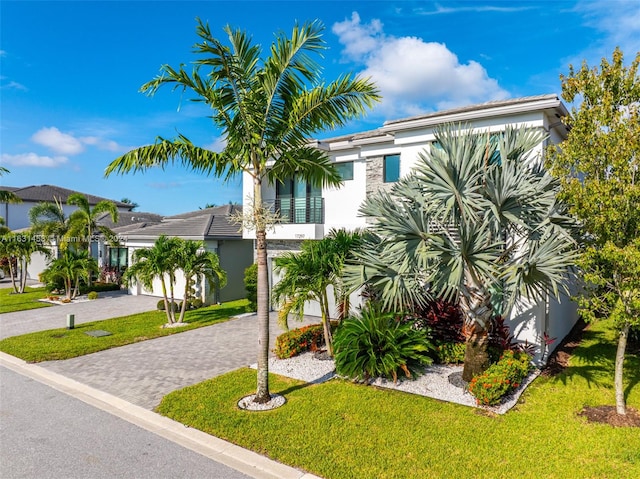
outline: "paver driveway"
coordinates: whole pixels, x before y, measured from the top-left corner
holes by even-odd
[[[137,343],[67,360],[39,363],[43,367],[148,409],[153,409],[160,401],[163,396],[177,389],[200,382],[215,376],[256,362],[257,348],[257,320],[255,314],[218,324],[164,337]],[[270,351],[274,346],[276,336],[282,332],[277,323],[277,313],[271,313]],[[304,324],[318,322],[318,318],[306,317]],[[291,327],[298,327],[298,323],[291,322]]]

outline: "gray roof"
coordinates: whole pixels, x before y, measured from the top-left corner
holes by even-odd
[[[96,220],[97,224],[107,227],[111,229],[122,227],[138,226],[143,223],[146,225],[160,223],[163,219],[162,215],[145,212],[130,211],[128,212],[120,212],[117,223],[113,222],[109,213],[107,212],[100,215]]]
[[[115,233],[132,238],[154,238],[164,235],[171,237],[175,236],[187,238],[205,239],[242,238],[240,226],[231,222],[230,215],[242,212],[242,207],[238,205],[226,205],[219,207],[208,208],[171,216],[163,217],[160,222],[152,224],[144,222],[136,222],[113,228]]]
[[[66,203],[69,196],[75,193],[83,194],[87,199],[90,205],[95,205],[101,201],[112,201],[119,208],[124,208],[131,209],[133,205],[97,196],[76,191],[53,185],[32,185],[24,187],[14,187],[4,186],[0,187],[1,190],[11,191],[21,199],[26,202],[54,202],[56,199],[62,203]]]
[[[457,114],[470,112],[481,111],[489,109],[535,102],[537,101],[556,100],[560,102],[559,97],[555,94],[542,94],[544,95],[531,96],[501,100],[491,101],[483,103],[454,108],[400,119],[385,121],[383,125],[386,127],[416,120],[444,117]],[[318,143],[330,143],[344,141],[353,141],[385,136],[389,135],[388,128],[380,128],[321,140]]]

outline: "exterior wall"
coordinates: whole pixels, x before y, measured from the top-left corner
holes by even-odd
[[[269,282],[272,287],[280,278],[273,270],[273,258],[287,250],[298,250],[300,239],[321,239],[333,228],[353,229],[366,226],[366,221],[358,215],[359,208],[367,197],[382,189],[388,190],[392,185],[383,182],[383,160],[385,155],[400,154],[400,176],[405,176],[414,168],[421,152],[430,147],[435,138],[434,133],[438,120],[432,120],[433,125],[410,128],[404,128],[409,122],[404,125],[394,123],[383,126],[380,133],[366,138],[338,139],[321,143],[331,160],[335,162],[354,161],[354,177],[339,188],[324,188],[322,192],[325,208],[325,221],[323,225],[275,225],[275,231],[267,233],[267,238],[281,240],[268,242],[268,254]],[[537,360],[541,360],[545,351],[543,337],[545,331],[552,337],[563,338],[577,320],[576,306],[567,297],[558,302],[554,300],[537,302],[522,300],[515,307],[509,317],[510,327],[517,340],[538,345]],[[535,155],[541,155],[548,144],[562,142],[564,133],[560,130],[561,122],[559,114],[553,109],[519,112],[516,108],[498,116],[487,109],[478,112],[476,118],[464,124],[475,130],[495,132],[504,131],[505,125],[524,126],[542,129],[550,134],[548,140],[535,151]],[[253,185],[249,176],[245,175],[243,183],[245,206],[248,211]],[[264,201],[275,199],[275,187],[264,184],[262,190]],[[319,315],[317,304],[310,304],[306,314]],[[244,238],[255,238],[255,233],[244,231]]]
[[[253,242],[250,240],[225,240],[219,242],[218,250],[222,269],[227,272],[227,285],[219,291],[219,301],[222,302],[246,298],[246,291],[244,285],[244,270],[253,263]]]

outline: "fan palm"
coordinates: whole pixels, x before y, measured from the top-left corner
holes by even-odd
[[[213,152],[196,146],[183,135],[171,140],[160,138],[154,144],[136,149],[114,160],[106,169],[106,174],[142,171],[176,162],[203,173],[228,178],[243,172],[253,179],[253,203],[251,223],[256,232],[256,251],[258,270],[258,364],[256,402],[270,401],[268,379],[269,328],[267,254],[265,208],[262,202],[262,185],[264,181],[271,183],[296,175],[316,186],[340,185],[340,178],[324,153],[309,144],[308,138],[321,130],[342,126],[349,120],[362,115],[379,97],[376,87],[368,80],[346,75],[328,84],[320,83],[320,65],[312,58],[326,47],[322,39],[323,26],[317,21],[295,26],[290,39],[280,32],[271,47],[269,56],[262,60],[260,45],[251,45],[251,38],[244,32],[225,27],[230,47],[213,37],[208,25],[198,20],[196,31],[202,41],[194,46],[195,53],[202,56],[190,72],[182,65],[177,69],[164,65],[160,76],[142,86],[142,91],[152,95],[162,86],[167,84],[195,94],[194,100],[209,105],[214,125],[222,130],[226,145],[222,152]]]
[[[387,309],[406,310],[409,305],[423,305],[434,296],[457,300],[463,314],[466,349],[463,377],[468,381],[488,366],[487,344],[490,325],[496,307],[509,310],[520,296],[540,301],[549,293],[557,295],[566,288],[576,252],[573,223],[555,197],[559,186],[534,157],[534,151],[545,138],[539,130],[507,127],[503,134],[491,137],[488,133],[475,133],[461,126],[449,125],[435,131],[436,145],[422,153],[412,174],[395,184],[391,191],[369,198],[361,208],[361,213],[373,219],[371,231],[375,234],[357,254],[359,264],[350,268],[347,275],[353,284],[368,284],[378,295]]]

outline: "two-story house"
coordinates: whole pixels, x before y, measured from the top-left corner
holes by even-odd
[[[281,184],[272,185],[264,184],[262,193],[265,202],[281,213],[282,222],[267,233],[269,278],[271,286],[279,280],[273,269],[273,259],[286,251],[296,251],[304,239],[321,239],[333,228],[367,228],[366,220],[358,214],[359,208],[367,196],[390,185],[411,171],[421,151],[430,147],[434,141],[434,128],[446,123],[463,124],[471,128],[483,131],[500,132],[508,125],[523,125],[544,130],[548,135],[546,143],[540,146],[540,151],[550,143],[558,143],[566,138],[567,130],[561,119],[569,113],[556,94],[543,95],[490,102],[386,122],[379,129],[317,141],[315,146],[324,150],[340,172],[344,183],[340,188],[316,188],[294,177]],[[577,319],[575,305],[566,298],[559,302],[551,300],[540,303],[520,302],[510,317],[510,326],[517,339],[540,345],[545,332],[552,337],[564,338]],[[253,186],[247,174],[243,182],[243,197],[250,201]],[[315,305],[309,304],[308,314],[317,314]],[[244,231],[245,238],[256,238],[253,231]]]

